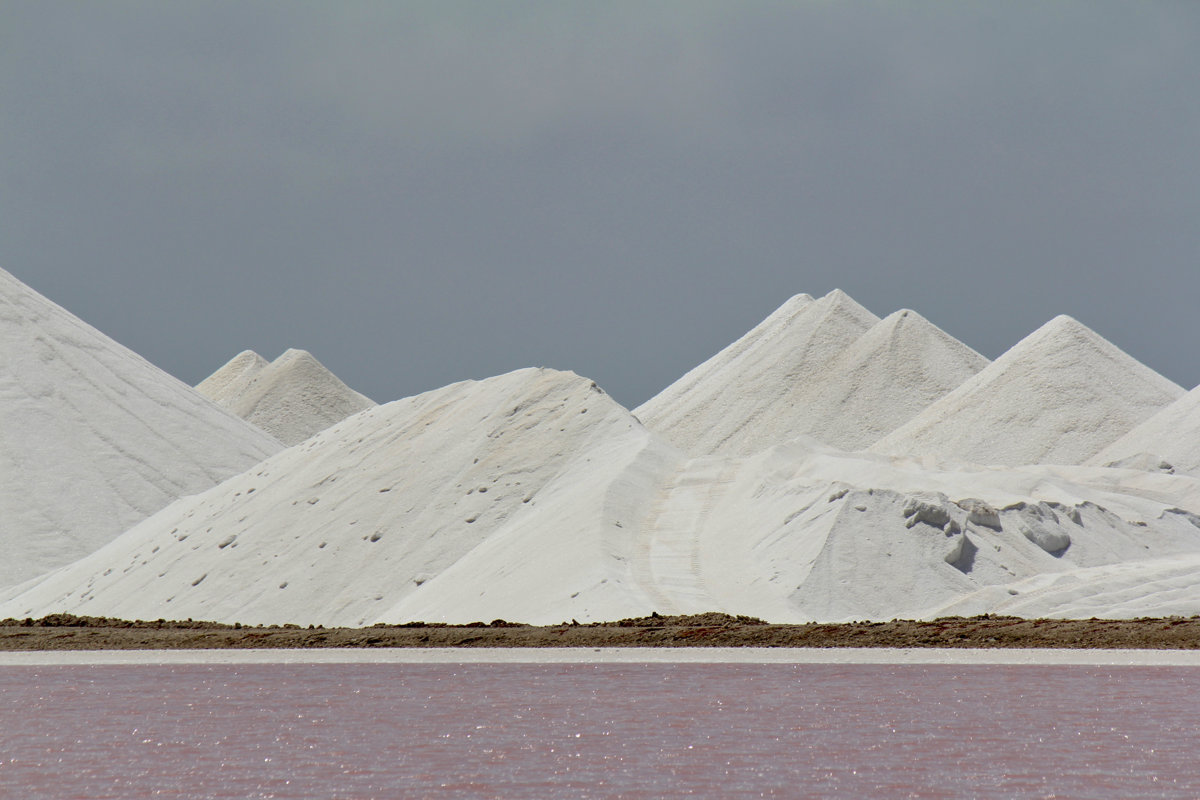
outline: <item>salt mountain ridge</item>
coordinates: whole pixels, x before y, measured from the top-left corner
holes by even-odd
[[[1172,566],[1200,559],[1200,480],[1186,475],[1073,465],[974,466],[953,456],[941,468],[907,454],[847,453],[783,427],[768,433],[808,387],[788,382],[787,374],[829,379],[833,398],[894,401],[895,385],[931,386],[943,395],[924,410],[909,407],[892,417],[867,405],[838,417],[842,403],[826,403],[815,417],[834,420],[823,433],[854,431],[854,414],[863,414],[863,440],[913,414],[901,431],[986,373],[1024,377],[1033,368],[992,366],[910,311],[881,321],[838,291],[817,301],[799,295],[744,337],[637,410],[646,426],[583,377],[535,369],[454,385],[358,413],[200,495],[181,498],[93,554],[0,596],[0,615],[26,616],[62,610],[90,614],[332,624],[508,618],[534,622],[607,619],[638,614],[719,610],[787,621],[927,616],[962,609],[1030,608],[1041,614],[1196,613],[1200,608],[1200,573]],[[1016,353],[1022,365],[1045,353],[1064,365],[1082,359],[1118,388],[1145,384],[1174,400],[1169,384],[1073,321],[1055,320],[1049,346]],[[732,421],[710,438],[695,423],[709,411],[692,394],[718,402]],[[1044,446],[1048,434],[1063,453],[1080,438],[1071,428],[1041,429],[1018,447]],[[1067,397],[1050,409],[1096,402],[1094,383],[1068,383]],[[782,399],[721,390],[747,380]],[[655,425],[687,440],[691,454],[667,442]],[[729,456],[704,452],[711,443],[743,451]],[[975,412],[990,427],[1012,423]],[[783,353],[788,368],[774,369],[770,359]],[[945,385],[979,369],[957,389]],[[687,413],[671,414],[673,395]]]

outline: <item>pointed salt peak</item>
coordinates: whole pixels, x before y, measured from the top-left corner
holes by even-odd
[[[999,359],[1010,360],[1018,357],[1023,358],[1029,351],[1056,350],[1086,341],[1102,344],[1116,348],[1089,328],[1068,315],[1058,315],[1024,337],[1002,354]]]
[[[812,296],[806,293],[799,293],[791,297],[778,308],[781,311],[786,309],[791,310],[797,310],[812,304],[815,300]]]
[[[916,311],[904,308],[893,312],[882,319],[880,323],[886,323],[891,326],[896,326],[905,321],[917,322],[932,325],[929,321]]]
[[[310,352],[302,349],[290,348],[274,360],[273,364],[284,364],[295,361],[310,361],[320,363]]]
[[[853,318],[867,325],[873,325],[879,321],[879,317],[856,301],[851,296],[839,289],[835,289],[819,299],[813,307],[813,311],[818,311],[826,318],[835,315],[845,318]]]
[[[248,349],[239,353],[230,360],[225,366],[232,367],[245,368],[266,366],[269,362],[262,356],[253,350]]]

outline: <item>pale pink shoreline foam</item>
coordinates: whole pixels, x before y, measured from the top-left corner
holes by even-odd
[[[196,664],[230,665],[253,664],[615,664],[756,664],[1039,665],[1088,666],[1200,666],[1200,651],[1030,648],[575,648],[471,648],[370,649],[332,648],[316,650],[261,649],[223,650],[0,651],[0,667],[27,666],[142,666]]]

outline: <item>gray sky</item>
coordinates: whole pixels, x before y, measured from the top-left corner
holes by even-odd
[[[842,288],[879,315],[909,306],[991,358],[1056,314],[1068,312],[1185,388],[1200,383],[1200,5],[1181,2],[561,2],[75,2],[0,0],[0,266],[170,372],[194,384],[244,348],[272,358],[288,347],[307,348],[352,386],[380,401],[535,364],[573,370],[596,380],[628,407],[639,403],[747,330],[792,294]]]

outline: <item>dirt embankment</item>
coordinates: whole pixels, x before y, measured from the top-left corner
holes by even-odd
[[[448,647],[890,647],[1200,649],[1200,617],[1123,620],[1030,620],[986,615],[972,618],[949,618],[926,622],[900,621],[869,623],[778,625],[751,618],[712,613],[688,616],[654,616],[603,623],[532,626],[500,620],[459,626],[429,623],[349,628],[282,626],[248,626],[192,621],[131,621],[60,614],[37,620],[0,620],[0,650],[85,650],[168,649]]]

